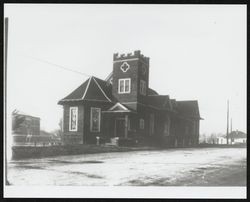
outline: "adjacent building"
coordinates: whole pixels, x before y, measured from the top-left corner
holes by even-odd
[[[160,95],[153,89],[149,87],[149,58],[142,55],[140,51],[134,51],[134,53],[124,54],[119,55],[118,53],[113,55],[113,70],[105,80],[93,76],[89,78],[71,93],[57,103],[63,106],[63,126],[64,142],[74,144],[87,144],[96,143],[97,137],[106,142],[110,142],[112,138],[119,137],[119,139],[132,139],[138,142],[145,142],[159,144],[169,146],[188,146],[197,145],[199,141],[200,114],[197,100],[179,101],[171,99],[169,95]]]
[[[16,135],[40,135],[40,118],[38,117],[32,116],[20,111],[14,110],[12,114],[12,133]]]
[[[235,130],[237,131],[233,131],[228,134],[228,144],[247,144],[247,134],[241,131]],[[225,136],[221,136],[223,137],[218,137],[217,140],[217,144],[227,144],[227,137]]]

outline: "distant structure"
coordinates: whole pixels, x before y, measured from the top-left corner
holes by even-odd
[[[40,135],[40,118],[29,115],[23,112],[17,111],[19,110],[14,110],[12,113],[12,134],[17,135],[36,135],[34,136]]]
[[[93,76],[88,79],[70,94],[58,102],[63,108],[63,125],[64,143],[80,144],[85,143],[90,144],[100,140],[108,141],[112,142],[114,139],[127,140],[135,140],[141,142],[155,143],[170,146],[196,146],[199,142],[199,128],[201,119],[197,100],[181,101],[170,99],[170,95],[159,95],[156,91],[149,87],[149,58],[142,55],[140,51],[134,51],[134,53],[124,54],[119,55],[118,53],[113,55],[113,70],[105,81]]]
[[[228,144],[246,144],[247,142],[247,134],[241,131],[235,130],[237,131],[232,131],[232,132],[228,134]],[[218,137],[217,140],[217,144],[227,144],[227,140],[226,136],[221,136],[223,137]]]

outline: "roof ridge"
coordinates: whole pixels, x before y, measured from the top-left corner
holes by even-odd
[[[93,79],[97,85],[98,87],[106,98],[111,102],[111,100],[106,94],[99,84],[96,80],[94,76]],[[105,82],[105,81],[104,80],[104,82]]]
[[[180,101],[175,100],[178,102],[196,102],[194,101],[198,102],[198,100],[178,100]]]
[[[147,95],[150,96],[170,96],[168,95],[160,95],[156,94],[158,95]]]
[[[113,70],[105,79],[105,81],[108,81],[111,77],[113,74]]]
[[[93,76],[89,77],[88,81],[89,80],[86,88],[83,94],[82,99],[83,100],[85,98],[87,91],[89,87],[89,85],[91,81]]]

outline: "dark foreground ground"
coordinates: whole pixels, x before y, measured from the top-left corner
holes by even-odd
[[[13,160],[8,163],[8,180],[11,185],[65,185],[104,186],[108,185],[115,186],[246,186],[246,148],[180,148],[178,149],[173,149],[153,151],[137,151],[108,153],[61,156],[39,159]]]

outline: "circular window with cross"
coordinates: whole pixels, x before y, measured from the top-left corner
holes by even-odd
[[[126,62],[124,62],[120,67],[120,68],[123,72],[127,72],[130,67],[128,63]]]

